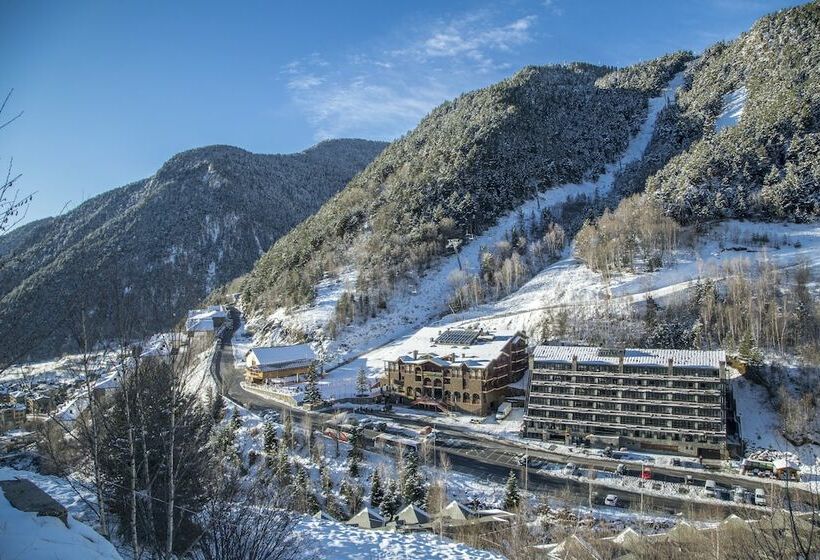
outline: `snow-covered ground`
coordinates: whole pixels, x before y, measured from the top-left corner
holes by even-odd
[[[92,560],[96,559],[115,560],[122,558],[112,544],[88,526],[69,515],[66,527],[60,519],[53,517],[39,517],[34,513],[29,513],[18,510],[11,505],[4,495],[0,491],[0,557],[11,559],[42,560]],[[0,469],[0,480],[12,480],[18,472],[7,469]]]
[[[300,522],[296,528],[316,550],[320,558],[328,560],[342,559],[357,560],[403,560],[408,559],[455,560],[503,560],[503,556],[486,551],[475,549],[426,532],[409,533],[375,530],[364,530],[349,526],[340,523],[311,519]]]
[[[771,399],[764,388],[739,375],[735,375],[730,381],[741,425],[741,435],[746,441],[749,448],[759,448],[792,453],[798,457],[801,463],[801,480],[815,486],[820,482],[820,445],[808,444],[796,447],[782,436],[780,416],[772,407]]]
[[[474,272],[478,270],[481,249],[502,240],[516,224],[520,214],[527,216],[541,208],[558,206],[572,196],[583,194],[606,193],[611,189],[617,169],[642,157],[652,136],[657,116],[683,82],[683,73],[673,78],[660,96],[650,100],[647,118],[618,161],[606,166],[605,172],[596,179],[577,184],[565,184],[541,193],[498,220],[494,226],[461,247],[458,260],[455,255],[440,259],[421,277],[415,285],[396,290],[388,302],[387,310],[363,323],[347,325],[331,342],[320,329],[332,315],[336,302],[345,289],[349,288],[355,281],[355,272],[349,269],[338,281],[326,279],[317,287],[318,297],[314,304],[295,310],[279,310],[265,319],[266,323],[281,324],[279,328],[256,343],[271,344],[284,342],[283,336],[292,331],[307,333],[315,339],[328,367],[342,363],[351,357],[367,353],[413,331],[448,312],[447,303],[451,295],[450,276],[459,269],[459,259],[464,269]],[[334,397],[355,396],[355,377],[362,362],[335,369],[332,374]]]
[[[715,123],[715,130],[719,131],[724,128],[734,126],[738,123],[743,113],[748,94],[748,89],[744,86],[736,90],[724,95],[722,99],[723,104],[722,109]]]

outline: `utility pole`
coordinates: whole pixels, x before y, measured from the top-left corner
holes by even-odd
[[[460,256],[458,250],[463,240],[456,238],[448,240],[447,247],[453,249],[458,261],[459,270],[462,270],[462,264],[460,260]]]

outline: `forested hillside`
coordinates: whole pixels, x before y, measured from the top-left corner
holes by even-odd
[[[630,169],[621,179],[620,185],[625,191],[634,192],[646,188],[668,214],[683,223],[734,217],[806,221],[820,215],[820,4],[812,3],[764,17],[732,43],[718,43],[706,51],[687,72],[687,85],[679,95],[677,103],[661,115],[653,142],[644,161]]]
[[[375,309],[385,303],[387,295],[405,276],[421,274],[433,259],[447,252],[447,239],[466,239],[484,230],[500,216],[540,191],[598,174],[622,152],[646,115],[647,100],[692,58],[689,53],[678,53],[620,70],[584,64],[575,64],[526,68],[498,84],[463,95],[434,109],[412,132],[393,143],[343,190],[311,217],[277,242],[261,259],[242,285],[243,300],[249,310],[260,312],[312,301],[316,282],[342,265],[353,265],[358,273],[357,287]]]
[[[77,348],[77,343],[120,335],[137,336],[165,329],[179,321],[187,308],[200,302],[212,289],[244,273],[275,240],[313,212],[383,150],[385,143],[358,140],[327,141],[296,155],[260,155],[224,145],[195,149],[173,156],[153,177],[101,194],[61,216],[25,226],[0,238],[0,337],[4,342],[0,365],[32,353],[39,354]]]

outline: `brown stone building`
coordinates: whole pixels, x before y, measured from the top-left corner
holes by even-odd
[[[425,328],[403,343],[398,350],[405,353],[385,363],[384,387],[388,393],[401,402],[483,415],[495,410],[506,398],[508,386],[520,380],[528,368],[527,339],[522,333],[511,331],[486,331],[478,329],[450,329],[442,331],[435,328]]]

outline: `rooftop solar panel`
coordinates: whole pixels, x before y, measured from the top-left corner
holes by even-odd
[[[441,344],[467,346],[473,343],[480,333],[478,330],[460,329],[448,329],[438,336],[435,342]]]

